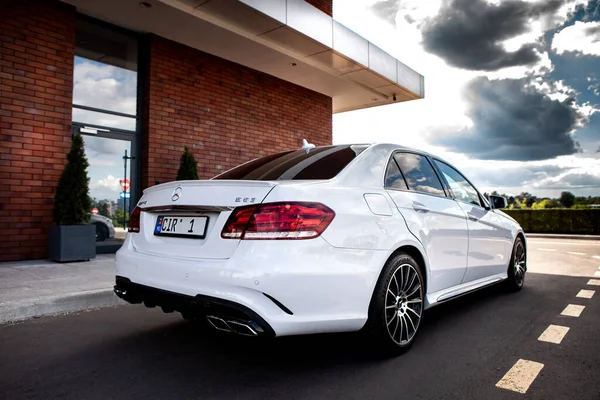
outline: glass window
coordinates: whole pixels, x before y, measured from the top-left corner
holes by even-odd
[[[409,190],[442,196],[446,196],[441,183],[432,166],[425,156],[409,153],[397,153],[393,156],[404,176]]]
[[[135,157],[137,118],[137,37],[121,29],[98,23],[84,16],[79,16],[76,21],[73,87],[73,133],[82,133],[85,145],[85,151],[90,165],[88,169],[90,194],[92,203],[90,223],[96,226],[97,253],[116,252],[124,241],[129,213],[136,203],[139,189],[137,177],[139,157]]]
[[[81,125],[93,125],[129,131],[136,131],[137,95],[137,42],[135,38],[113,29],[79,18],[76,23],[76,40],[74,64],[73,95],[73,121]]]
[[[456,200],[474,205],[481,206],[480,198],[475,188],[456,170],[444,163],[434,159],[435,164],[439,168],[450,187],[456,199]]]
[[[241,165],[212,179],[243,180],[321,180],[333,178],[363,151],[369,146],[328,146],[314,149],[307,152],[303,150],[289,151],[266,156]]]
[[[392,158],[389,163],[386,173],[385,180],[385,187],[388,188],[393,189],[408,190],[406,183],[397,165],[396,161]]]

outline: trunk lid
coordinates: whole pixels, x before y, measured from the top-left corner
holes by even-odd
[[[159,185],[146,189],[138,204],[143,210],[140,216],[140,233],[131,234],[131,241],[137,251],[162,256],[184,258],[225,259],[233,254],[239,242],[235,239],[221,239],[221,232],[224,225],[232,210],[238,206],[261,203],[277,183],[264,181],[200,180],[198,181],[178,181]],[[161,217],[161,224],[156,233],[157,221]],[[194,230],[195,236],[187,236],[190,230]],[[178,227],[173,226],[173,220],[179,223]]]

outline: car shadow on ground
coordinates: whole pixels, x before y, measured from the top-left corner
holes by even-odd
[[[287,369],[291,372],[318,365],[321,369],[336,365],[344,365],[360,363],[376,363],[385,361],[386,357],[373,352],[362,333],[341,333],[298,336],[269,339],[260,339],[219,332],[202,322],[181,321],[125,337],[113,343],[116,352],[137,349],[136,354],[142,354],[159,349],[167,361],[171,355],[178,354],[178,362],[185,361],[192,368],[209,361],[211,365],[236,365],[236,369],[243,367],[250,369],[274,368]],[[420,347],[426,346],[431,336],[435,336],[449,325],[454,325],[468,314],[482,312],[487,313],[491,303],[497,302],[509,296],[502,286],[493,286],[440,305],[426,311],[419,335],[410,352],[418,352]],[[161,312],[158,308],[153,312]]]
[[[427,387],[432,366],[446,372],[460,364],[464,367],[485,365],[493,360],[507,343],[521,338],[524,331],[531,327],[542,310],[553,304],[551,299],[560,299],[549,313],[556,316],[564,305],[563,299],[585,284],[586,279],[532,274],[529,279],[536,282],[517,293],[508,293],[499,284],[435,307],[426,311],[419,335],[410,351],[398,358],[382,358],[374,354],[359,333],[316,335],[259,340],[214,331],[202,324],[185,321],[175,314],[163,315],[159,309],[146,310],[140,306],[127,306],[101,310],[78,316],[63,316],[51,321],[44,328],[51,330],[65,324],[84,324],[80,336],[96,329],[89,343],[77,344],[73,351],[62,351],[51,357],[39,353],[34,374],[24,365],[13,381],[4,388],[17,391],[14,398],[30,397],[20,389],[33,386],[38,393],[69,392],[69,398],[94,398],[100,394],[113,393],[116,387],[123,391],[122,396],[147,394],[154,398],[164,398],[163,394],[179,390],[191,395],[203,393],[202,398],[222,398],[263,397],[265,387],[271,388],[272,397],[279,398],[287,391],[306,394],[305,382],[310,382],[310,393],[323,393],[332,386],[354,385],[358,382],[375,386],[386,376],[392,375],[396,386],[410,382],[416,388]],[[105,387],[92,386],[81,389],[81,380],[92,380],[99,376]],[[462,379],[463,371],[453,371],[456,379]],[[235,394],[241,390],[245,391],[244,395]]]

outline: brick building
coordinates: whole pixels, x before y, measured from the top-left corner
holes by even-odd
[[[332,0],[94,0],[0,0],[0,222],[4,227],[0,234],[0,260],[36,259],[46,257],[47,229],[52,222],[53,195],[73,134],[83,134],[90,165],[90,194],[98,202],[110,202],[108,209],[131,208],[145,187],[175,179],[183,146],[188,146],[198,160],[200,177],[209,178],[240,163],[271,152],[298,147],[303,137],[320,146],[332,142],[332,113],[348,111],[424,97],[423,77],[358,35],[332,19]],[[126,177],[132,183],[127,191],[119,183]]]

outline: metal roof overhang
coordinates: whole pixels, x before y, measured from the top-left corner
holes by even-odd
[[[424,98],[424,77],[316,8],[302,0],[149,0],[150,8],[141,7],[139,0],[62,0],[77,7],[78,12],[139,32],[149,32],[257,70],[332,97],[334,113]]]

